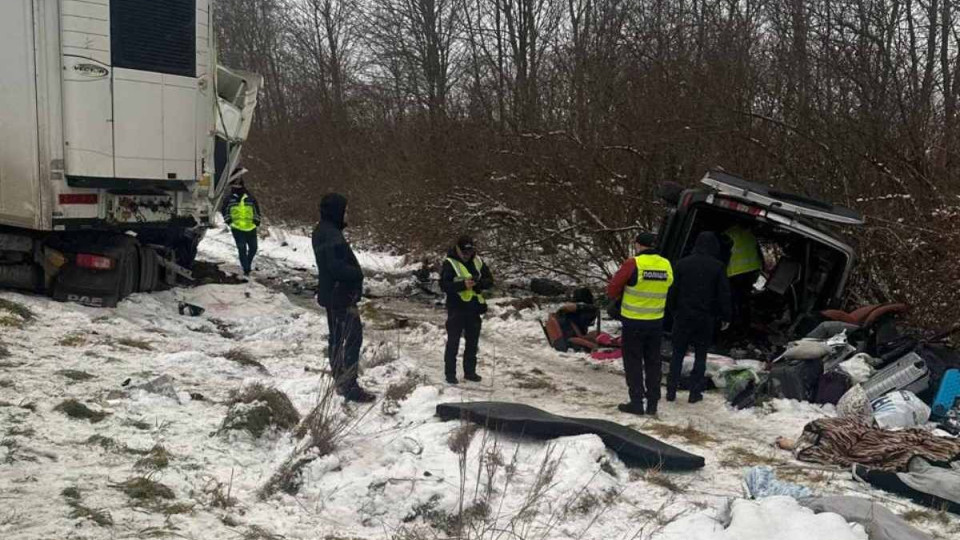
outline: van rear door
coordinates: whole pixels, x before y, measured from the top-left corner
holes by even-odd
[[[738,199],[780,214],[799,216],[838,224],[853,225],[861,225],[865,222],[857,212],[851,209],[798,195],[779,191],[767,186],[748,181],[744,179],[724,172],[711,170],[700,181],[726,197]]]

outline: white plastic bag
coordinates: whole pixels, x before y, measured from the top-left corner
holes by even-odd
[[[875,370],[869,362],[870,356],[864,353],[860,353],[845,361],[839,364],[838,368],[847,374],[854,383],[861,383],[866,381],[874,374]]]
[[[931,409],[914,394],[908,391],[895,391],[887,394],[873,400],[870,404],[874,420],[878,427],[885,429],[894,428],[907,428],[925,425],[930,416]]]

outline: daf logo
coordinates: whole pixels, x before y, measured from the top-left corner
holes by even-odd
[[[67,301],[74,302],[93,307],[103,307],[103,298],[97,297],[93,297],[84,295],[68,294],[67,297]]]
[[[87,63],[81,63],[73,66],[73,70],[86,77],[95,78],[101,78],[107,76],[109,72],[106,68],[98,65]]]

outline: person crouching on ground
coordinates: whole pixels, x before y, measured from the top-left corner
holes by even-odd
[[[328,324],[328,360],[337,388],[337,392],[348,400],[362,403],[374,401],[375,396],[360,387],[357,381],[363,328],[357,306],[362,294],[363,274],[357,259],[342,232],[346,226],[345,218],[347,199],[340,194],[332,193],[324,196],[321,201],[321,217],[312,234],[312,241],[318,272],[317,302],[326,309]]]
[[[482,293],[493,286],[492,272],[476,253],[474,241],[468,236],[461,236],[454,247],[450,250],[442,266],[440,281],[440,287],[446,294],[447,319],[446,323],[447,337],[444,358],[444,366],[446,382],[457,385],[457,357],[461,336],[465,336],[465,345],[463,357],[463,366],[464,378],[469,381],[479,382],[482,378],[476,373],[478,348],[482,322],[481,315],[487,311],[487,305]]]
[[[635,257],[627,259],[608,283],[607,294],[609,298],[620,301],[620,317],[623,327],[622,344],[624,368],[630,401],[617,406],[621,412],[644,415],[644,397],[647,401],[646,414],[655,416],[660,397],[661,363],[660,350],[663,328],[663,321],[669,290],[673,282],[673,272],[670,262],[659,255],[654,248],[656,236],[650,233],[640,233],[635,240]]]
[[[684,358],[690,345],[694,347],[695,359],[690,382],[689,403],[701,402],[704,388],[704,376],[708,349],[713,341],[715,328],[719,319],[724,330],[729,325],[731,318],[731,291],[725,266],[722,260],[720,239],[714,232],[704,231],[699,234],[695,242],[693,253],[677,262],[674,268],[675,281],[669,292],[668,309],[673,317],[672,337],[673,353],[668,376],[666,399],[671,402],[675,399]]]
[[[591,351],[596,347],[597,331],[592,331],[591,326],[598,320],[599,308],[595,305],[593,295],[589,288],[579,287],[573,291],[572,302],[564,304],[557,310],[556,315],[564,336],[570,346],[576,350],[584,350]],[[589,342],[590,347],[580,345],[580,341],[575,338]]]

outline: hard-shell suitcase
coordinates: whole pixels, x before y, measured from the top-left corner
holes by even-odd
[[[932,416],[941,417],[945,416],[949,410],[953,409],[960,395],[960,369],[951,369],[946,371],[942,379],[932,407]]]
[[[919,394],[928,388],[930,381],[930,373],[925,361],[916,352],[911,352],[876,373],[867,381],[863,385],[867,398],[871,401],[891,391],[904,390]]]

